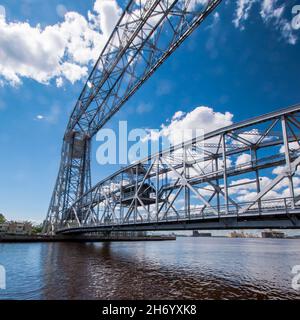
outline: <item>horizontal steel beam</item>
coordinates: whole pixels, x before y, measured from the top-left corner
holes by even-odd
[[[219,217],[194,220],[194,219],[182,221],[158,222],[149,223],[129,224],[112,225],[102,226],[94,226],[78,228],[69,228],[58,230],[56,234],[74,234],[91,233],[105,231],[111,232],[124,231],[162,231],[195,230],[220,230],[243,229],[273,229],[271,228],[280,229],[300,229],[300,212],[294,215],[292,220],[285,214],[280,214],[276,213],[264,216],[256,215],[250,215],[239,217],[229,217],[217,218]]]

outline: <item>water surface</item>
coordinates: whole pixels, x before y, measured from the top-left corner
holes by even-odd
[[[300,265],[300,240],[264,239],[193,238],[179,238],[175,241],[159,242],[68,243],[0,244],[0,264],[6,268],[7,278],[7,290],[0,290],[0,299],[250,299],[300,299],[300,293],[291,288],[292,275],[291,270],[294,265]]]

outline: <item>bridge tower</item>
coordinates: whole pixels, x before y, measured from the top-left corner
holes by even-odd
[[[92,138],[157,69],[179,46],[210,14],[222,0],[208,0],[204,1],[186,0],[130,0],[100,55],[79,97],[71,115],[63,141],[59,171],[44,226],[43,233],[53,234],[59,227],[70,224],[81,225],[84,214],[78,201],[91,187],[90,156]]]

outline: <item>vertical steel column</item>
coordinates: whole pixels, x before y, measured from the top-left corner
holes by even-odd
[[[78,212],[78,216],[80,223],[84,220],[84,212],[82,212],[82,202],[84,199],[83,200],[82,196],[85,192],[91,188],[91,182],[90,163],[91,143],[91,139],[86,135],[84,135],[82,139],[83,139],[84,143],[84,151],[81,159],[79,176],[76,197],[76,199],[80,199],[82,200],[78,202],[76,210]]]
[[[124,208],[122,204],[123,195],[124,179],[124,174],[123,171],[121,175],[120,192],[120,219],[123,223],[124,221]]]
[[[186,173],[186,150],[184,144],[185,143],[182,143],[182,147],[183,153],[182,157],[183,165],[183,175],[186,181],[187,178]],[[187,197],[187,187],[185,183],[184,185],[184,205],[185,217],[187,217],[188,210],[187,205],[188,200]]]
[[[137,200],[138,193],[137,195],[138,187],[138,164],[136,167],[135,180],[136,178],[135,183],[135,192],[134,207],[135,205],[134,212],[134,223],[136,223],[137,219],[137,204],[138,198]]]
[[[190,220],[190,189],[185,184],[185,216],[189,218]],[[184,155],[183,159],[184,163],[184,177],[187,182],[189,178],[189,170],[187,154],[187,148],[183,142],[183,149]]]
[[[158,222],[159,218],[158,220],[159,210],[159,186],[160,188],[159,179],[159,166],[160,156],[159,154],[156,160],[157,161],[156,176],[156,210],[155,208],[156,214],[156,221]]]
[[[292,198],[291,205],[292,203],[292,208],[294,208],[294,190],[293,181],[291,173],[291,164],[289,148],[288,134],[287,131],[286,120],[285,116],[283,116],[281,117],[282,129],[284,145],[285,156],[287,173],[288,174],[289,186],[290,197]]]
[[[259,173],[258,169],[256,168],[257,164],[257,151],[256,147],[252,148],[251,149],[251,154],[252,168],[255,167],[255,171],[256,183],[257,194],[259,194],[261,190],[260,186]],[[260,215],[261,213],[261,199],[259,199],[258,202],[258,208]]]
[[[223,176],[224,186],[225,204],[225,213],[228,214],[229,210],[228,203],[229,205],[228,198],[228,192],[227,175],[227,169],[226,152],[226,141],[225,134],[223,134],[222,137],[222,149],[223,167]]]
[[[219,189],[220,185],[218,175],[219,166],[218,162],[218,158],[217,156],[214,160],[215,162],[215,170],[217,179],[216,180],[216,184]],[[218,215],[220,215],[220,192],[218,189],[217,194],[217,207]]]

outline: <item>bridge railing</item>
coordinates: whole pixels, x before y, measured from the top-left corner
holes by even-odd
[[[127,225],[147,223],[173,222],[177,222],[189,220],[197,220],[202,219],[234,217],[251,216],[258,216],[269,215],[284,214],[288,215],[292,213],[300,213],[300,203],[295,203],[295,199],[290,197],[284,198],[266,199],[261,201],[258,205],[255,205],[244,213],[240,213],[239,209],[243,206],[246,206],[252,202],[246,202],[240,203],[238,208],[234,205],[230,205],[227,211],[225,206],[214,206],[213,208],[217,210],[218,208],[218,216],[210,209],[196,208],[192,208],[189,210],[178,210],[177,214],[167,215],[158,218],[154,214],[150,217],[143,219],[142,218],[132,219],[125,221],[119,218],[116,218],[112,220],[106,220],[105,223],[97,224],[98,226],[115,225]]]

